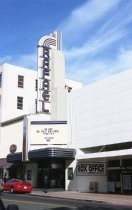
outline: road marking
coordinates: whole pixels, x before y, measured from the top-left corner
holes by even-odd
[[[39,205],[37,204],[44,205],[45,205],[45,203],[39,202],[25,201],[20,201],[12,199],[13,200],[5,199],[2,198],[3,201],[14,202],[21,203],[34,204]],[[66,207],[74,209],[78,208],[73,206],[67,205],[55,204],[56,206],[61,207]],[[46,205],[53,206],[55,205],[53,204],[51,204],[46,202]]]

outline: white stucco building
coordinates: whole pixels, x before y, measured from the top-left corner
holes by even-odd
[[[68,146],[71,145],[71,131],[70,127],[67,123],[67,97],[70,92],[82,87],[82,83],[66,79],[65,78],[65,72],[64,57],[61,48],[61,38],[60,33],[55,32],[55,33],[42,37],[39,42],[38,47],[38,71],[35,71],[8,64],[4,64],[0,66],[1,85],[0,92],[1,90],[0,111],[1,115],[0,128],[0,158],[1,178],[9,166],[8,175],[11,176],[21,178],[23,177],[31,181],[33,186],[38,186],[42,187],[43,175],[49,175],[49,187],[65,187],[65,161],[68,159],[74,159],[76,151]],[[13,164],[11,167],[4,161],[8,155],[8,161]]]
[[[72,162],[70,167],[73,167],[74,175],[74,179],[69,181],[68,185],[69,189],[84,191],[96,190],[100,192],[104,192],[131,193],[132,191],[132,120],[132,69],[130,69],[111,76],[105,79],[98,81],[80,89],[71,94],[71,116],[70,116],[72,127],[72,139],[73,147],[76,148],[76,161]],[[92,185],[96,185],[94,190]]]

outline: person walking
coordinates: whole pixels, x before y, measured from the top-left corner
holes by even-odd
[[[6,172],[3,179],[4,183],[6,183],[7,179],[7,175]]]
[[[44,176],[43,185],[44,188],[43,192],[47,193],[48,191],[48,176]]]

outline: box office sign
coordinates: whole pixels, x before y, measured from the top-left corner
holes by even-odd
[[[76,172],[77,176],[87,176],[91,175],[95,176],[98,175],[96,176],[101,175],[106,175],[106,163],[101,162],[103,163],[98,162],[100,163],[77,163]]]

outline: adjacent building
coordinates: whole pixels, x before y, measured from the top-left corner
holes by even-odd
[[[67,182],[68,189],[76,190],[88,192],[88,191],[124,193],[132,193],[132,69],[131,69],[112,75],[107,78],[88,85],[88,86],[82,88],[71,94],[71,103],[70,108],[72,111],[70,116],[72,127],[72,145],[76,150],[76,160],[71,163],[70,167],[73,167],[74,179]]]

